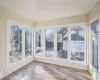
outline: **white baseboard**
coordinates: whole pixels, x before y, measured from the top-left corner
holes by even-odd
[[[50,58],[46,57],[48,58],[44,57],[35,56],[35,60],[38,61],[49,63],[59,65],[70,67],[81,69],[88,70],[88,65],[80,63],[73,61],[63,60],[54,58]]]

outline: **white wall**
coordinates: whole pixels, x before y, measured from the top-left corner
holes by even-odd
[[[79,23],[88,22],[88,15],[86,14],[84,15],[80,15],[69,17],[68,17],[57,19],[50,20],[46,21],[36,22],[34,23],[35,27],[42,27],[53,26],[60,25],[73,24]]]
[[[0,7],[0,70],[2,71],[2,75],[0,75],[0,77],[2,77],[12,72],[13,71],[14,71],[24,65],[33,60],[33,58],[28,59],[30,60],[20,61],[20,63],[18,63],[12,67],[7,68],[7,26],[8,28],[7,24],[7,20],[11,20],[17,22],[22,25],[27,25],[32,28],[33,28],[33,22],[22,17],[13,12],[10,11],[4,8]]]

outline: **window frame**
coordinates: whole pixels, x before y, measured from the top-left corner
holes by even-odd
[[[18,65],[22,62],[30,59],[33,58],[33,28],[30,26],[25,25],[21,24],[20,24],[17,22],[9,20],[7,20],[7,68],[14,67],[12,66]],[[22,35],[21,33],[22,37],[22,59],[17,61],[13,63],[10,63],[9,60],[9,28],[11,24],[18,25],[22,30]],[[32,56],[31,56],[27,58],[25,58],[25,29],[27,29],[27,28],[32,30]]]
[[[26,29],[25,27],[23,31],[24,33],[23,37],[24,35],[24,46],[25,44],[25,31],[28,29],[32,31],[32,52],[31,56],[30,56],[26,58],[24,55],[25,59],[27,59],[31,57],[33,56],[33,29],[31,28],[26,27]],[[24,47],[23,45],[24,49],[26,48]],[[25,50],[24,51],[25,53]]]
[[[87,48],[86,50],[87,46],[86,42],[87,44],[87,38],[86,40],[87,34],[86,36],[87,31],[85,30],[87,30],[87,26],[88,26],[86,22],[82,23],[70,24],[63,25],[49,26],[39,26],[34,29],[34,33],[36,29],[43,29],[44,33],[43,31],[44,35],[44,41],[45,39],[45,29],[52,28],[56,31],[54,33],[55,37],[54,36],[55,41],[54,39],[54,50],[55,54],[54,52],[55,56],[56,57],[46,57],[45,54],[45,41],[43,42],[44,44],[44,48],[43,46],[44,53],[43,54],[45,55],[41,56],[37,56],[35,52],[33,53],[35,53],[34,57],[38,58],[36,57],[41,58],[41,57],[44,58],[53,59],[62,60],[67,61],[65,60],[69,61],[82,64],[87,64],[88,63],[87,59],[88,61],[87,57],[88,58]],[[70,31],[71,33],[70,28],[74,26],[84,26],[85,28],[84,32],[85,31],[84,37],[85,41],[84,39],[84,61],[75,61],[71,60],[71,53],[70,55],[71,51],[70,47],[68,49],[69,49],[68,54],[68,58],[66,59],[61,59],[57,58],[57,39],[58,38],[55,39],[56,36],[57,38],[57,32],[57,28],[69,27],[68,28],[69,31],[67,32],[69,33],[68,36],[68,38],[69,36],[68,41],[70,41],[68,44],[70,46],[71,42],[70,39],[71,39]],[[35,36],[35,35],[34,34],[34,36]],[[35,40],[35,39],[34,38],[34,40]],[[35,47],[35,46],[34,45],[34,47]],[[35,51],[35,50],[34,49],[34,51]]]
[[[41,30],[41,32],[43,32],[42,35],[44,34],[44,30],[42,28],[36,28],[34,29],[34,56],[38,56],[36,52],[36,32],[37,30]],[[39,53],[41,54],[41,56],[44,56],[43,52],[44,53],[44,42],[43,41],[44,40],[44,36],[43,35],[41,39],[43,39],[43,40],[41,40],[43,42],[42,47],[41,49],[43,49],[43,51]],[[42,30],[41,29],[42,29]]]
[[[67,45],[68,49],[68,54],[69,54],[69,49],[68,44],[69,46],[69,38],[70,40],[69,36],[70,38],[69,31],[69,27],[65,27],[64,26],[60,27],[56,27],[56,31],[57,34],[58,32],[57,33],[58,30],[57,29],[62,28],[67,28],[68,30],[68,40],[66,41],[68,41]],[[69,55],[67,57],[68,58],[58,58],[57,56],[57,59],[67,60],[69,58],[70,60]],[[56,38],[58,38],[58,33],[57,35]],[[56,54],[58,55],[57,51]],[[58,42],[59,41],[55,42],[58,43]],[[56,45],[57,47],[57,44]],[[56,48],[56,50],[57,50],[57,49]]]
[[[99,61],[100,57],[98,57],[98,72],[97,69],[95,69],[91,63],[92,52],[91,48],[92,44],[91,45],[92,41],[91,43],[92,39],[91,41],[91,24],[92,24],[96,21],[98,21],[98,31],[99,29],[98,34],[98,56],[100,56],[99,52],[100,53],[99,47],[100,49],[100,40],[99,42],[100,38],[100,26],[99,28],[100,24],[100,18],[98,14],[97,16],[92,19],[89,23],[89,55],[90,55],[89,59],[89,63],[90,67],[89,65],[90,69],[90,72],[92,76],[94,71],[95,72],[98,73],[100,71],[99,68],[100,68]]]
[[[89,45],[88,44],[89,48],[89,51],[88,49],[89,57],[89,71],[93,78],[95,78],[100,79],[100,73],[99,75],[100,71],[100,49],[98,49],[98,73],[92,66],[90,61],[91,57],[90,59],[91,53],[91,35],[90,37],[91,33],[91,24],[97,20],[98,20],[99,25],[98,23],[99,27],[97,28],[99,29],[98,34],[99,39],[98,37],[99,41],[98,39],[99,43],[98,41],[98,48],[100,48],[100,13],[98,14],[92,18],[91,19],[89,22],[88,32],[89,30],[88,34],[89,32],[89,41],[88,39]],[[95,74],[94,75],[94,73],[95,73]],[[97,77],[94,77],[95,76]]]
[[[86,51],[86,47],[88,46],[86,44],[87,39],[86,38],[87,36],[86,36],[86,30],[87,28],[86,28],[87,27],[86,24],[83,24],[83,25],[76,25],[76,26],[71,26],[71,28],[70,28],[70,34],[71,34],[71,28],[73,28],[73,27],[81,26],[84,27],[84,61],[77,61],[77,62],[84,62],[86,65],[87,61],[86,60],[87,60],[87,51]],[[71,41],[70,41],[70,45],[71,45]],[[71,38],[71,35],[70,35],[70,38]],[[75,60],[72,60],[72,61],[75,61]],[[71,40],[71,39],[70,40]],[[71,48],[70,48],[71,49]]]
[[[51,58],[55,57],[55,42],[54,44],[55,40],[55,36],[54,38],[55,34],[55,32],[54,28],[46,28],[45,31],[45,41],[44,39],[45,43],[45,47],[44,52],[45,50],[45,57],[49,57],[47,56],[46,55],[47,55],[46,52],[46,31],[47,29],[51,29],[53,33],[53,50],[54,56]]]

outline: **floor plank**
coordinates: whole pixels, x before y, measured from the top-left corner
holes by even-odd
[[[77,69],[73,68],[60,66],[46,63],[35,61],[34,61],[30,63],[16,71],[4,78],[3,80],[92,80],[92,79],[89,73],[87,72],[89,71]]]

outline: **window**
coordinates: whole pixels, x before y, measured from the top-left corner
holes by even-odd
[[[9,29],[9,36],[8,34],[9,38],[9,62],[12,63],[16,62],[17,61],[22,60],[22,29],[17,25],[10,24]]]
[[[33,48],[32,41],[33,43],[32,38],[33,33],[32,35],[32,33],[33,29],[29,27],[26,27],[16,23],[17,22],[9,21],[10,20],[6,21],[9,23],[8,26],[7,31],[8,29],[7,33],[8,31],[7,40],[7,67],[21,62],[21,61],[28,60],[27,58],[30,58],[31,60],[32,56],[32,51],[33,53],[32,46]]]
[[[32,56],[32,30],[30,29],[26,29],[25,32],[25,56],[26,58],[30,56]]]
[[[85,55],[86,50],[85,52],[86,47],[85,32],[86,31],[85,26],[81,25],[83,26],[77,25],[78,26],[68,25],[71,27],[62,27],[54,28],[50,27],[52,28],[48,27],[50,28],[45,27],[47,28],[35,29],[36,33],[37,32],[35,36],[36,38],[36,54],[41,54],[40,56],[42,55],[43,57],[47,57],[60,59],[64,59],[74,61],[86,63],[86,53]]]
[[[38,31],[37,29],[35,35],[36,33],[35,37],[36,35],[36,55],[42,55],[43,49],[43,37],[42,33],[43,35],[42,30],[38,29]]]
[[[47,40],[45,40],[46,46],[46,56],[49,57],[54,57],[54,30],[52,29],[46,29],[46,35],[45,39]]]
[[[91,24],[91,40],[92,44],[91,42],[92,46],[91,44],[92,54],[92,63],[91,63],[93,67],[97,70],[98,70],[98,20],[94,22]]]
[[[82,26],[78,26],[76,27],[72,27],[71,30],[71,60],[82,61],[84,61],[84,35],[85,31],[84,33],[84,27]]]
[[[60,58],[67,58],[68,56],[68,30],[65,26],[65,28],[58,28],[57,31],[57,57]]]

